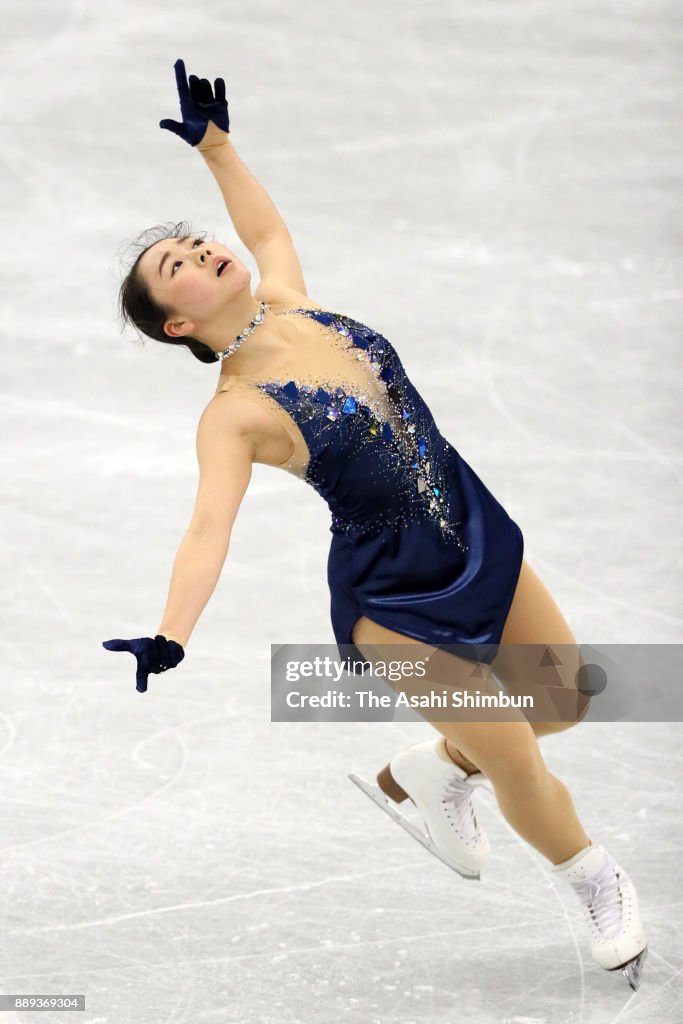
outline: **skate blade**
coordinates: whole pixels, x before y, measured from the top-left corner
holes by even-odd
[[[647,945],[640,954],[630,961],[615,970],[621,970],[633,991],[637,991],[640,986],[642,978],[642,971],[648,950]]]
[[[353,773],[347,777],[353,782],[379,807],[395,821],[427,850],[462,877],[468,880],[480,880],[480,874],[458,865],[448,858],[438,850],[429,836],[424,833],[400,813],[378,785],[373,785]]]

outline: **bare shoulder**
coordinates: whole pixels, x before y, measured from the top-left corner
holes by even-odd
[[[203,411],[198,424],[198,436],[219,433],[222,437],[235,439],[249,436],[257,432],[263,417],[263,412],[258,402],[248,395],[245,388],[237,383],[230,382],[214,394]]]
[[[272,410],[256,397],[250,389],[238,382],[230,382],[214,395],[206,407],[200,419],[197,434],[197,452],[201,462],[202,454],[210,458],[213,451],[247,454],[252,462],[262,462],[278,465],[287,458],[291,451],[292,443],[286,429]]]
[[[267,280],[263,279],[253,295],[259,301],[263,301],[274,307],[282,306],[282,308],[297,308],[324,309],[312,299],[306,293],[290,287],[283,283],[273,279]]]

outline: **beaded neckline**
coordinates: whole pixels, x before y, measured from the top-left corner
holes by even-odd
[[[257,314],[248,325],[224,350],[215,353],[215,358],[222,362],[233,355],[241,346],[254,332],[258,326],[262,323],[269,308],[265,301],[260,301]]]
[[[270,374],[276,372],[281,368],[292,353],[293,348],[290,348],[288,352],[271,368],[260,372],[245,374],[220,374],[220,380],[253,380],[257,378],[262,379],[266,373]],[[325,313],[329,315],[338,315],[330,312],[319,307],[300,307],[300,308],[277,311],[269,309],[276,316],[282,316],[294,313],[300,313],[304,314],[314,312]]]

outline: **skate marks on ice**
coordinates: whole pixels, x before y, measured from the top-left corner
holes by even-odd
[[[381,790],[379,786],[373,786],[353,773],[349,778],[377,805],[432,854],[464,878],[468,878],[460,869],[443,856],[433,843],[429,835],[417,827],[404,816]],[[576,953],[578,968],[578,980],[580,987],[579,1024],[583,1024],[585,996],[584,969],[578,942],[571,919],[561,899],[546,874],[543,874],[543,879],[550,887],[555,898],[558,902],[564,919],[569,927]],[[518,846],[529,856],[532,852],[498,811],[498,817]],[[485,786],[478,787],[489,794],[491,803],[498,810],[495,798]],[[532,856],[533,865],[537,869],[542,868]],[[563,980],[572,978],[570,973],[563,976]],[[505,886],[506,895],[510,895],[509,886]],[[525,987],[524,999],[528,995],[529,989]],[[469,877],[479,880],[479,875]]]
[[[644,986],[633,993],[618,1013],[608,1024],[683,1024],[683,1013],[675,1018],[669,1017],[672,1005],[681,1005],[681,978],[683,967],[677,968],[653,948],[648,947],[647,953],[648,963]],[[653,960],[664,965],[670,972],[667,977],[660,977],[658,969]],[[678,991],[674,996],[675,1004],[669,1001],[669,990],[675,985]]]
[[[486,803],[522,853],[530,860],[543,882],[552,892],[561,910],[574,946],[578,972],[568,972],[552,979],[555,987],[576,977],[580,986],[579,1016],[575,1024],[586,1024],[595,1019],[608,1024],[683,1024],[683,1017],[670,1018],[671,1008],[681,1002],[679,998],[673,1004],[669,996],[671,986],[680,985],[683,967],[677,967],[651,946],[653,938],[666,933],[664,929],[657,929],[654,914],[659,910],[665,918],[682,904],[665,904],[659,907],[646,907],[650,917],[649,942],[642,954],[632,960],[630,970],[623,966],[607,971],[600,968],[590,956],[577,909],[569,893],[557,887],[544,868],[544,860],[524,843],[504,819],[493,797],[487,796]],[[524,1015],[518,1016],[513,1012],[523,1003],[529,1006],[529,997],[543,990],[546,984],[542,982],[532,987],[524,987],[524,994],[516,997],[510,1002],[501,999],[500,1006],[513,1015],[503,1017],[506,1023],[526,1019]],[[620,989],[623,983],[610,981],[610,976],[624,978],[629,987],[628,995],[613,1017],[608,1011],[609,1007],[621,998]],[[594,1017],[597,1005],[604,1007],[605,1016]],[[555,962],[561,961],[561,954],[558,950]],[[642,969],[647,960],[647,970]],[[674,931],[680,935],[680,927]]]
[[[480,874],[466,874],[462,867],[440,851],[432,840],[428,830],[419,828],[400,812],[394,802],[385,794],[380,786],[371,784],[352,772],[348,778],[394,821],[434,856],[465,879],[472,880],[480,880]],[[644,963],[649,952],[647,946],[641,953],[626,963],[607,972],[612,974],[621,973],[634,993],[640,988]],[[584,966],[581,952],[574,928],[574,919],[566,909],[562,898],[550,883],[562,910],[565,920],[569,927],[577,956],[581,993],[580,1016],[582,1021],[584,1016],[585,996]],[[509,832],[514,835],[522,847],[526,846],[508,825]],[[547,874],[543,874],[544,881],[549,881]]]
[[[92,997],[89,1024],[213,1024],[222,1007],[229,1024],[385,1024],[460,1020],[474,1024],[673,1024],[680,1015],[680,959],[665,930],[677,894],[666,870],[651,887],[652,946],[641,991],[624,1000],[625,983],[582,961],[560,901],[533,876],[526,904],[519,891],[527,856],[512,840],[500,847],[495,876],[469,887],[417,847],[403,842],[387,877],[393,823],[379,819],[373,850],[354,823],[359,797],[345,776],[385,740],[376,729],[358,736],[269,733],[257,649],[271,638],[225,611],[235,586],[276,619],[284,608],[303,635],[329,636],[323,580],[308,545],[268,554],[268,574],[255,581],[251,563],[269,514],[244,520],[220,594],[187,661],[192,698],[177,684],[133,719],[112,709],[125,678],[92,684],[96,667],[79,659],[104,622],[128,608],[120,563],[136,557],[147,582],[131,616],[155,615],[169,565],[139,554],[159,547],[159,524],[148,508],[167,510],[167,547],[180,529],[181,489],[194,485],[189,457],[179,481],[175,450],[192,450],[194,422],[178,426],[179,410],[201,409],[207,373],[183,355],[137,350],[119,337],[112,310],[112,254],[120,242],[154,221],[189,215],[228,244],[233,236],[218,198],[189,153],[157,130],[178,40],[210,74],[229,70],[246,158],[286,212],[316,282],[315,297],[383,327],[415,370],[441,424],[521,522],[539,567],[581,633],[627,643],[635,634],[673,643],[679,628],[670,561],[674,468],[660,373],[676,300],[645,304],[680,278],[680,258],[665,222],[676,117],[664,5],[630,4],[609,11],[561,2],[549,17],[538,3],[344,4],[337,0],[302,19],[272,2],[204,12],[199,20],[183,6],[65,4],[8,2],[5,12],[3,171],[7,174],[5,332],[8,535],[20,539],[8,562],[20,598],[7,602],[3,650],[25,693],[0,726],[6,857],[12,919],[4,932],[18,980],[50,989],[73,970]],[[660,794],[627,795],[633,774],[616,735],[605,735],[611,782],[590,808],[610,833],[647,805],[653,845],[636,825],[627,849],[634,865],[675,859]],[[595,758],[588,734],[556,742],[562,775],[587,792],[572,759]],[[160,483],[130,513],[129,459]],[[256,751],[277,735],[283,783],[254,765]],[[303,618],[290,593],[304,566],[316,591]],[[671,763],[651,730],[648,769],[665,780]],[[333,132],[371,93],[376,103],[341,141]],[[310,785],[315,772],[338,779],[339,804]],[[62,641],[59,673],[49,640],[37,640],[36,618]],[[228,698],[247,710],[240,720],[208,716]],[[308,128],[293,139],[287,119],[305,109]],[[147,407],[152,389],[173,396],[166,409]],[[107,146],[92,146],[91,130],[107,119]],[[96,561],[87,578],[68,569],[69,563]],[[35,138],[48,139],[51,159],[36,158]],[[327,61],[318,60],[323,27],[330,28]],[[57,724],[63,734],[62,749],[43,741]],[[268,57],[253,71],[254,40]],[[416,175],[430,190],[404,191]],[[41,94],[44,102],[17,104],[16,97]],[[366,859],[378,870],[348,874]],[[602,479],[611,468],[606,514]],[[582,514],[571,503],[580,480]],[[623,562],[637,535],[638,558]],[[567,568],[567,536],[576,555]]]

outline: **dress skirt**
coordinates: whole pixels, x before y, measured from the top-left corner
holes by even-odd
[[[458,544],[448,543],[433,518],[388,526],[369,534],[333,533],[328,562],[328,580],[331,598],[331,620],[336,641],[345,660],[366,663],[352,641],[353,626],[362,615],[388,629],[441,649],[461,644],[455,654],[468,660],[490,663],[495,657],[520,573],[523,559],[523,538],[521,530],[457,451],[448,445],[448,492],[456,496]]]

